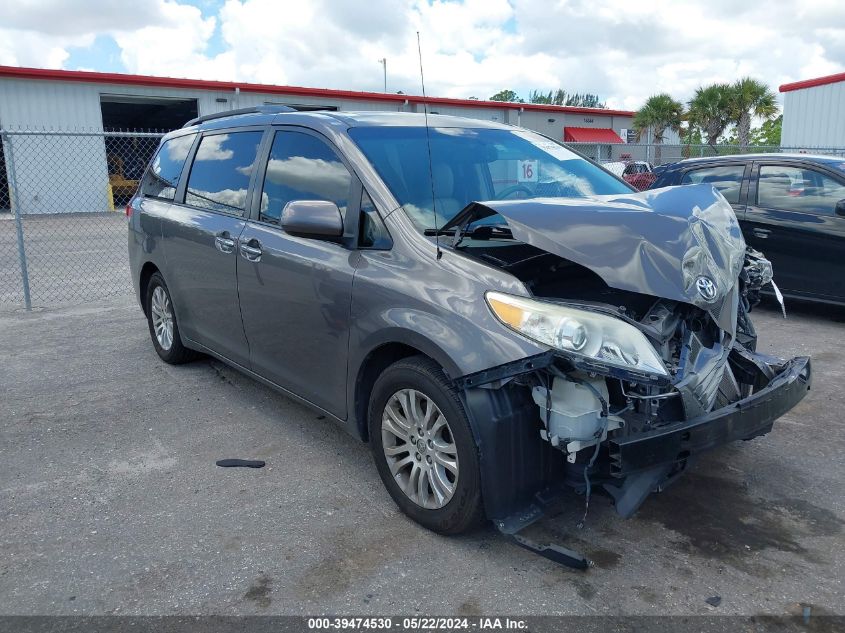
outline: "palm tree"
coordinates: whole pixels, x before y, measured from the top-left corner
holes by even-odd
[[[711,84],[713,85],[698,88],[689,103],[688,115],[690,123],[699,127],[706,135],[708,144],[714,149],[717,141],[729,123],[731,118],[730,106],[731,92],[731,86],[727,84]]]
[[[747,149],[750,135],[751,120],[753,116],[768,120],[774,118],[779,112],[775,94],[771,91],[767,85],[751,78],[745,77],[731,85],[729,93],[729,108],[731,121],[735,124],[740,147],[743,152]]]
[[[682,119],[684,115],[682,104],[665,93],[651,96],[633,117],[632,124],[636,132],[638,141],[651,128],[652,142],[656,144],[655,153],[655,162],[659,164],[661,157],[661,150],[660,145],[663,141],[666,130],[670,129],[676,132],[680,132]]]

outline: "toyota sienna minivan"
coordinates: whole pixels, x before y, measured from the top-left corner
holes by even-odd
[[[798,404],[811,386],[809,358],[780,359],[755,352],[756,334],[748,314],[773,273],[763,254],[747,248],[730,205],[710,184],[639,191],[560,143],[525,129],[477,120],[412,113],[295,112],[283,107],[264,107],[198,118],[164,137],[129,208],[129,254],[134,287],[148,321],[153,346],[163,361],[176,365],[207,354],[322,412],[370,445],[378,471],[394,502],[418,523],[441,533],[461,533],[486,518],[511,534],[540,515],[548,492],[569,486],[586,495],[601,491],[623,516],[630,516],[649,495],[685,471],[703,451],[768,433],[776,419]]]

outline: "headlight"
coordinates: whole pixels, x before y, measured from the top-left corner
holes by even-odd
[[[638,370],[665,376],[668,372],[653,347],[640,330],[620,319],[598,313],[496,292],[487,292],[486,297],[488,305],[499,320],[509,327],[527,337],[565,352],[602,362],[612,366],[630,370]]]

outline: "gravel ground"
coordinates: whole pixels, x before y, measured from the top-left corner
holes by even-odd
[[[99,305],[0,316],[0,347],[3,351],[0,427],[0,614],[491,614],[799,614],[806,604],[817,614],[845,613],[843,522],[845,515],[845,429],[841,415],[845,402],[844,311],[794,306],[786,322],[771,307],[755,313],[763,352],[814,356],[814,390],[765,437],[712,452],[670,490],[652,497],[632,520],[618,519],[606,498],[594,498],[586,526],[578,530],[583,501],[573,495],[571,509],[532,528],[535,538],[549,537],[587,553],[596,565],[587,572],[570,571],[505,542],[491,527],[460,538],[444,538],[421,529],[398,512],[378,479],[367,447],[313,412],[212,360],[174,368],[161,363],[152,349],[140,309],[127,298]],[[226,457],[258,458],[268,462],[264,469],[222,469],[214,461]],[[717,608],[704,601],[714,595],[723,598]]]

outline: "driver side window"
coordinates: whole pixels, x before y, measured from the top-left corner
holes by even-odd
[[[320,200],[334,202],[345,217],[352,184],[352,176],[335,151],[320,139],[305,133],[284,130],[276,132],[270,154],[265,174],[262,192],[259,219],[264,222],[278,224],[282,211],[287,203],[296,200]]]

